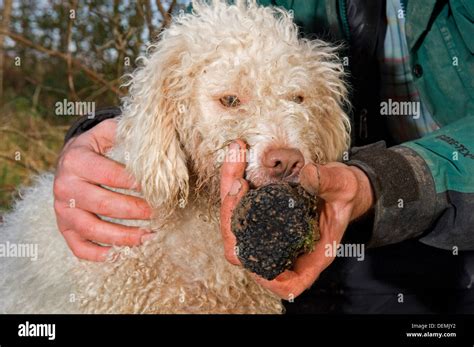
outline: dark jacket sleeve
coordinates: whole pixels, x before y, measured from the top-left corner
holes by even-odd
[[[77,119],[72,125],[68,131],[65,136],[65,143],[69,141],[70,139],[87,131],[91,129],[98,124],[104,120],[108,119],[113,118],[121,114],[121,109],[118,107],[110,107],[97,110],[93,115],[89,115],[83,116]]]
[[[374,218],[373,227],[368,246],[375,247],[396,243],[412,238],[418,238],[425,244],[444,249],[474,250],[474,151],[472,136],[474,132],[474,117],[466,117],[420,139],[389,148],[382,142],[354,149],[350,160],[346,164],[357,166],[367,174],[371,182],[375,197]]]

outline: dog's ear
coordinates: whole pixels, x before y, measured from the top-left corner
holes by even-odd
[[[325,42],[320,40],[314,40],[312,41],[306,41],[311,50],[310,59],[306,60],[310,63],[315,88],[313,90],[316,96],[317,104],[316,108],[319,114],[319,135],[320,146],[323,152],[320,155],[325,162],[341,160],[345,152],[349,149],[351,139],[350,135],[351,127],[350,119],[348,113],[350,110],[350,104],[348,98],[348,87],[345,81],[346,75],[344,68],[338,54],[342,47],[332,46]]]
[[[136,62],[142,65],[130,76],[129,87],[129,95],[123,101],[123,112],[119,122],[117,137],[118,143],[123,146],[126,166],[138,182],[145,198],[152,207],[169,208],[176,208],[176,204],[180,203],[181,208],[186,201],[189,189],[189,175],[187,165],[187,159],[180,142],[177,125],[188,111],[191,88],[187,74],[184,40],[178,31],[170,32],[166,30],[158,43],[148,48],[146,57],[142,57]]]

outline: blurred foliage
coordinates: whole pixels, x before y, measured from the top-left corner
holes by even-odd
[[[5,106],[0,114],[0,136],[2,140],[0,144],[0,209],[5,210],[10,206],[12,199],[16,197],[17,192],[16,188],[20,185],[28,184],[33,175],[51,169],[54,165],[63,143],[64,134],[68,127],[67,125],[60,125],[51,117],[45,117],[28,107],[24,107],[19,104],[14,107]]]
[[[32,174],[53,168],[63,143],[63,137],[69,126],[77,117],[55,115],[55,104],[61,100],[94,102],[96,109],[104,106],[119,105],[121,95],[126,94],[126,89],[120,88],[122,74],[133,71],[135,59],[145,51],[147,42],[157,39],[158,35],[169,22],[171,16],[184,9],[190,0],[70,0],[66,1],[56,0],[0,0],[0,12],[3,24],[5,3],[12,1],[11,12],[7,27],[0,34],[5,34],[4,47],[0,47],[0,54],[4,55],[3,70],[3,92],[0,98],[0,211],[8,209],[18,185],[27,184]]]

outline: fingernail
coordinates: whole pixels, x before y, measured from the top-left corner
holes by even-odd
[[[240,180],[235,180],[237,181],[234,181],[230,189],[229,194],[230,196],[234,196],[238,194],[242,186]]]
[[[156,236],[155,233],[149,233],[142,235],[141,240],[142,244],[143,243],[152,239]]]

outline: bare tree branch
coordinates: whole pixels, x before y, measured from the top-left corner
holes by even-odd
[[[3,104],[3,86],[4,64],[5,56],[4,47],[4,40],[5,36],[0,34],[0,104]],[[9,30],[10,21],[12,5],[12,0],[4,0],[4,5],[2,18],[1,29],[6,31]]]
[[[107,21],[109,25],[114,24],[119,25],[119,19],[113,17],[108,14],[96,9],[91,9],[90,11],[102,20],[106,20]]]
[[[169,6],[168,10],[165,10],[161,0],[156,0],[156,4],[159,11],[163,19],[162,26],[161,24],[160,32],[169,26],[169,25],[171,21],[171,15],[174,8],[177,2],[176,0],[172,0]]]
[[[12,162],[29,170],[36,174],[40,174],[40,170],[37,168],[26,162],[16,160],[2,153],[0,153],[0,159],[3,159]]]
[[[72,28],[75,16],[75,13],[77,9],[77,0],[72,0],[70,7],[69,19],[66,34],[66,43],[67,65],[67,69],[68,83],[71,94],[73,99],[77,101],[78,97],[75,88],[72,67],[72,54],[70,50],[70,46],[72,35]],[[74,18],[71,18],[72,11],[74,11]]]
[[[59,89],[44,85],[38,81],[31,77],[27,76],[24,76],[25,80],[36,86],[42,87],[40,88],[43,90],[48,91],[56,93],[67,96],[67,92],[61,89]]]
[[[1,31],[0,29],[0,33],[8,36],[14,40],[24,45],[32,48],[37,50],[50,56],[57,57],[67,61],[67,55],[61,52],[54,50],[49,49],[45,47],[35,43],[18,34],[8,31]],[[101,84],[106,87],[113,92],[118,96],[123,96],[126,94],[116,86],[106,80],[99,74],[93,70],[86,66],[76,59],[72,58],[71,60],[73,65],[80,69],[91,79]]]
[[[102,45],[100,46],[95,47],[95,51],[98,52],[100,52],[113,46],[114,42],[114,40],[110,40],[108,41]]]
[[[149,37],[149,41],[150,41],[154,38],[156,29],[155,28],[152,22],[153,12],[152,14],[151,4],[151,0],[139,0],[137,4],[137,8],[140,15],[144,20],[148,29]]]

